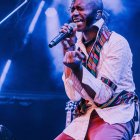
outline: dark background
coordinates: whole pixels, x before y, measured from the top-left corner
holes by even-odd
[[[23,41],[27,33],[28,29],[38,7],[40,0],[29,0],[29,2],[25,5],[12,16],[1,25],[0,26],[0,76],[5,64],[8,59],[11,59],[12,61],[10,68],[8,72],[0,93],[0,124],[4,125],[11,130],[17,139],[18,140],[51,140],[60,133],[63,129],[65,125],[65,102],[68,100],[65,94],[62,79],[62,72],[55,73],[58,76],[54,76],[54,67],[55,69],[54,63],[52,63],[53,58],[49,52],[49,49],[46,42],[46,29],[45,10],[49,7],[54,3],[58,1],[51,1],[47,0],[35,27],[34,31],[29,38],[26,46]],[[114,13],[113,10],[109,10],[110,16],[110,27],[115,31],[119,33],[125,37],[128,41],[130,45],[133,55],[133,71],[134,81],[136,85],[136,91],[139,96],[140,92],[140,81],[139,83],[140,75],[139,73],[140,69],[139,65],[140,43],[140,1],[126,0],[128,1],[122,1],[122,3],[125,8],[122,12]],[[24,1],[22,0],[0,0],[0,21],[15,8]],[[60,25],[62,25],[69,20],[67,9],[66,1],[60,0],[55,6],[57,10],[60,22]]]

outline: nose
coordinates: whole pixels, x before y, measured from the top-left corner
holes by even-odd
[[[75,8],[72,14],[74,15],[78,15],[79,13],[80,12],[76,9]]]

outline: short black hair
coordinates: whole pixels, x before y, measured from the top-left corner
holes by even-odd
[[[95,6],[93,7],[97,10],[103,10],[103,4],[102,0],[89,0],[89,1],[92,6]],[[73,3],[77,0],[72,0],[72,4]],[[88,1],[88,0],[84,0],[87,1]]]

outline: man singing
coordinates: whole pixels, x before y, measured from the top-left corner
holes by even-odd
[[[134,120],[135,104],[136,96],[134,91],[135,87],[133,80],[132,71],[131,69],[132,65],[132,54],[128,43],[126,39],[120,35],[113,31],[110,31],[106,24],[106,19],[104,15],[103,4],[101,0],[73,0],[70,9],[72,22],[76,24],[76,26],[73,30],[73,33],[67,38],[62,41],[62,43],[64,50],[64,61],[63,59],[64,67],[63,80],[67,96],[72,100],[80,102],[75,112],[77,117],[70,124],[55,140],[131,140],[134,133]],[[65,24],[61,29],[61,32],[66,33],[70,29],[69,24]],[[81,36],[76,40],[76,32],[80,32]]]

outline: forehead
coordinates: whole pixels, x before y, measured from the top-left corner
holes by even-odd
[[[72,0],[71,6],[78,6],[76,5],[84,6],[90,3],[92,1],[90,0]]]

